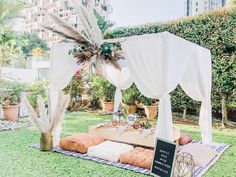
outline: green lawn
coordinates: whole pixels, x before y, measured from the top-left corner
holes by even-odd
[[[71,157],[56,153],[48,152],[42,152],[36,149],[28,147],[29,145],[39,143],[39,133],[34,128],[30,127],[30,128],[7,132],[0,132],[0,177],[91,177],[106,177],[110,176],[117,177],[125,177],[127,176],[132,177],[145,176],[136,173],[106,165],[99,164],[94,162]],[[218,130],[214,129],[214,134],[213,136],[215,141],[227,143],[233,146],[227,151],[225,153],[213,168],[212,167],[205,176],[218,177],[236,177],[236,170],[235,166],[236,162],[236,131],[227,129],[219,132]],[[66,116],[63,126],[62,133],[62,137],[78,132],[86,132],[89,126],[110,119],[110,116],[104,116],[87,113],[71,113]],[[181,128],[182,132],[187,132],[192,133],[195,139],[199,137],[199,130],[197,126],[181,125],[175,125]]]

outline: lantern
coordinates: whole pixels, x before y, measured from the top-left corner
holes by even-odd
[[[194,165],[193,156],[191,154],[184,152],[183,153],[179,153],[176,158],[175,165],[174,173],[174,177],[192,177],[193,175],[193,171]]]

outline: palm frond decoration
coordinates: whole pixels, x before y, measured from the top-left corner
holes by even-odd
[[[100,65],[94,68],[101,70],[101,65],[103,62],[112,64],[116,68],[121,69],[117,62],[118,58],[116,58],[114,54],[118,48],[115,44],[104,43],[102,33],[97,23],[97,21],[92,11],[86,9],[80,5],[74,0],[72,0],[73,6],[76,13],[78,14],[79,22],[80,22],[77,29],[65,20],[57,15],[53,14],[49,15],[53,22],[56,27],[42,26],[46,29],[53,32],[61,35],[68,39],[74,40],[76,43],[75,47],[68,52],[73,55],[77,58],[77,64],[92,63],[91,60],[95,58],[94,65],[98,64]]]
[[[103,42],[103,38],[102,33],[98,25],[97,26],[97,21],[94,15],[83,7],[79,5],[76,1],[72,0],[74,8],[78,15],[79,19],[80,23],[81,21],[81,26],[83,26],[86,33],[87,34],[90,36],[90,40],[93,41],[93,45],[97,46],[95,47],[99,47],[101,46]]]
[[[58,29],[52,27],[44,26],[43,27],[58,34],[63,35],[67,38],[69,38],[76,41],[78,43],[85,44],[89,43],[91,46],[92,44],[82,33],[77,29],[71,25],[65,20],[64,19],[59,17],[59,16],[53,14],[49,14],[49,16],[53,21],[56,27],[60,28],[60,30],[56,30]]]

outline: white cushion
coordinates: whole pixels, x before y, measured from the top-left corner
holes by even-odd
[[[133,150],[133,146],[121,143],[114,142],[110,141],[106,141],[98,145],[94,146],[88,148],[87,154],[90,156],[96,157],[99,158],[110,161],[114,162],[118,162],[121,154],[124,153],[128,152],[132,150]]]
[[[193,161],[194,159],[195,166],[200,166],[205,167],[210,163],[212,159],[218,155],[218,152],[211,148],[203,144],[194,143],[190,143],[190,144],[185,145],[181,147],[180,152],[180,153],[185,152],[190,153],[193,157]]]

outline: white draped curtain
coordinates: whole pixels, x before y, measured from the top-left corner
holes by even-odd
[[[147,97],[155,99],[159,99],[159,107],[157,127],[156,132],[156,136],[172,141],[173,141],[173,130],[171,106],[169,93],[175,89],[180,82],[187,94],[198,101],[202,101],[202,104],[200,116],[200,124],[204,142],[208,144],[211,140],[211,105],[210,101],[211,83],[211,68],[209,51],[203,48],[167,32],[163,32],[156,34],[151,34],[139,36],[135,36],[127,38],[121,43],[122,47],[126,54],[127,64],[131,74],[131,80],[133,80],[140,92]],[[195,79],[195,85],[188,85],[188,81]],[[199,64],[197,68],[186,69],[190,66],[194,67],[195,63]],[[196,85],[201,88],[194,90]],[[196,70],[192,75],[192,70]],[[209,77],[205,81],[204,77]],[[197,52],[202,51],[202,54]],[[205,72],[207,76],[204,75]]]
[[[49,102],[50,102],[49,106],[50,115],[49,115],[51,119],[55,119],[56,116],[58,116],[58,107],[61,101],[62,101],[61,98],[65,98],[66,96],[67,95],[62,94],[62,90],[68,85],[71,80],[71,79],[76,72],[79,68],[78,64],[76,63],[76,59],[71,55],[69,55],[69,50],[73,49],[74,45],[75,44],[69,43],[62,43],[56,45],[52,47],[50,57],[50,62],[49,81],[49,85],[48,89],[49,97]],[[53,138],[53,145],[55,146],[59,144],[61,127],[61,122],[54,127],[52,132]],[[60,115],[63,116],[65,115]]]
[[[191,61],[185,71],[185,73],[182,78],[180,82],[180,84],[182,88],[185,92],[188,95],[193,99],[202,102],[200,110],[199,123],[201,131],[201,135],[203,142],[207,143],[208,144],[211,142],[212,138],[211,130],[212,124],[211,100],[211,87],[212,79],[211,75],[212,71],[211,64],[211,55],[209,50],[199,47],[195,50],[194,56],[195,54],[196,59]]]
[[[114,112],[118,111],[119,105],[122,101],[122,94],[121,90],[125,90],[129,88],[132,84],[133,82],[130,73],[129,69],[125,60],[124,59],[120,59],[119,61],[118,59],[118,63],[121,69],[121,70],[115,68],[110,64],[105,64],[104,67],[105,74],[104,74],[106,79],[116,87],[114,102]]]

